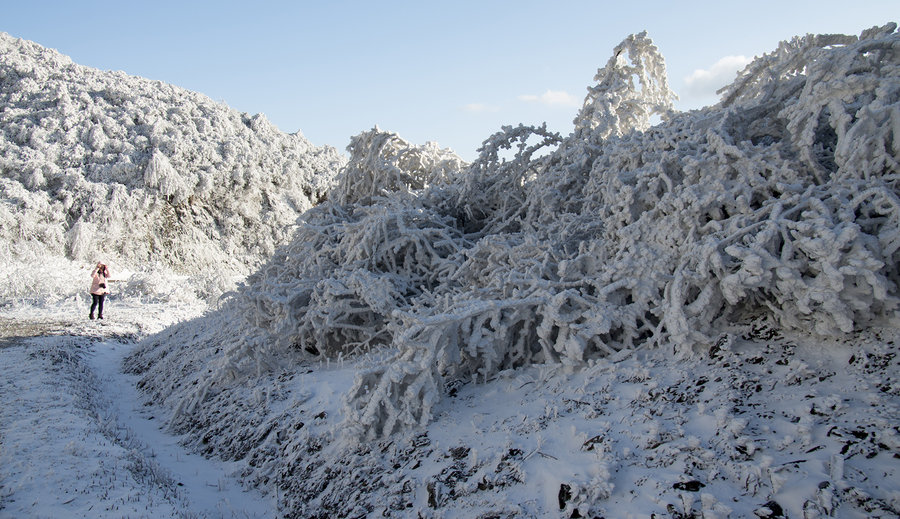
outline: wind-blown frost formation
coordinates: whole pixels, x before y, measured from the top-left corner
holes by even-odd
[[[297,419],[286,410],[276,419],[255,408],[242,413],[241,383],[268,374],[289,373],[310,360],[343,359],[368,352],[344,397],[343,420],[325,434],[303,433],[311,457],[337,435],[356,446],[426,426],[446,390],[461,381],[485,381],[537,363],[581,367],[640,348],[666,348],[685,358],[716,345],[735,324],[763,315],[783,328],[828,338],[855,332],[897,314],[900,249],[900,37],[892,24],[853,36],[807,36],[787,41],[743,70],[715,107],[675,114],[661,55],[644,33],[626,39],[600,71],[567,138],[538,127],[506,127],[485,141],[478,160],[467,166],[435,147],[415,147],[378,128],[354,138],[351,159],[329,201],[305,213],[292,242],[278,250],[221,311],[206,318],[207,331],[197,336],[197,323],[175,328],[147,342],[131,362],[153,394],[176,409],[173,426],[194,430],[212,452],[250,458],[257,478],[310,489],[322,474],[321,464],[309,463],[309,487],[279,471],[276,450],[259,424],[268,422],[267,431]],[[189,360],[180,353],[185,346],[215,357]]]
[[[80,265],[102,259],[121,269],[141,270],[158,266],[184,274],[228,278],[228,274],[245,275],[289,239],[296,217],[321,200],[344,161],[333,148],[315,148],[301,134],[282,134],[261,115],[249,116],[205,97],[161,82],[83,67],[56,52],[0,32],[0,259],[22,264],[62,257]],[[53,292],[60,288],[17,280],[4,280],[4,294],[16,299],[43,289]]]

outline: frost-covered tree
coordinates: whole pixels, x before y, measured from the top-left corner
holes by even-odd
[[[345,160],[332,148],[312,146],[301,134],[283,134],[260,115],[248,116],[199,94],[151,80],[79,66],[58,52],[0,33],[0,260],[19,264],[49,257],[66,258],[80,265],[101,258],[137,271],[157,265],[190,275],[245,275],[289,239],[296,218],[323,198]],[[2,288],[20,296],[20,284]]]
[[[646,33],[642,32],[628,37],[616,47],[606,66],[598,70],[594,78],[597,84],[589,88],[582,109],[574,121],[575,131],[578,136],[605,139],[612,136],[620,136],[636,130],[643,131],[650,127],[652,115],[664,116],[673,111],[675,95],[669,90],[664,59]]]

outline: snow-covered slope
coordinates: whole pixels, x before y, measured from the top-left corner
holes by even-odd
[[[787,41],[743,70],[714,107],[688,113],[674,113],[661,55],[644,34],[625,39],[596,77],[569,137],[538,128],[508,127],[486,140],[478,161],[466,167],[435,147],[415,147],[377,128],[354,139],[351,159],[330,200],[305,214],[293,237],[219,310],[150,337],[127,362],[153,400],[172,409],[171,426],[192,436],[194,446],[212,455],[245,461],[247,477],[277,492],[289,517],[382,515],[404,517],[610,516],[745,517],[895,516],[900,508],[896,335],[900,250],[900,37],[892,24],[853,36],[808,36]]]
[[[70,295],[76,287],[81,293],[87,272],[77,270],[101,259],[111,264],[114,275],[127,271],[169,270],[182,275],[211,278],[208,293],[229,285],[232,275],[244,276],[290,237],[296,217],[322,199],[345,160],[331,147],[314,147],[301,134],[283,134],[261,115],[249,116],[199,94],[159,82],[81,66],[55,51],[0,33],[0,258],[7,266],[0,287],[8,298],[33,298],[35,294]],[[59,279],[29,279],[35,262],[59,264]],[[135,293],[152,287],[132,287]],[[79,274],[81,283],[69,283]]]
[[[688,113],[674,113],[662,55],[643,33],[624,40],[597,75],[569,137],[555,135],[544,128],[506,127],[485,142],[478,159],[467,167],[435,147],[416,147],[378,128],[354,138],[351,159],[329,200],[304,215],[291,243],[283,247],[218,311],[150,337],[127,362],[153,400],[172,408],[171,427],[191,434],[197,447],[212,455],[247,461],[246,476],[278,492],[289,517],[380,515],[418,517],[609,516],[676,517],[819,516],[890,516],[900,509],[900,487],[896,484],[898,403],[895,349],[900,271],[900,36],[891,24],[852,36],[831,35],[794,38],[751,63],[723,93],[719,105]],[[850,378],[832,378],[850,365]],[[861,439],[876,447],[857,452]]]

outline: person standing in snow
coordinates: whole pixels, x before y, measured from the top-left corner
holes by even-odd
[[[105,264],[98,262],[95,268],[92,272],[92,281],[90,291],[92,298],[92,303],[90,309],[89,318],[94,320],[94,311],[98,309],[97,317],[103,320],[103,309],[105,297],[109,292],[107,285],[109,281],[109,270]]]

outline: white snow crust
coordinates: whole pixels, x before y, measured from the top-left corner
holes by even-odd
[[[316,194],[280,246],[241,248],[249,253],[235,260],[252,273],[231,293],[197,290],[197,300],[176,299],[205,313],[160,327],[151,315],[122,366],[186,448],[235,465],[245,481],[274,497],[284,517],[669,517],[897,517],[900,513],[900,413],[898,287],[900,280],[900,37],[893,23],[854,35],[809,35],[788,40],[744,68],[714,106],[686,113],[674,111],[662,56],[645,33],[627,37],[598,72],[567,137],[541,127],[507,126],[487,139],[472,165],[433,144],[417,146],[377,127],[352,138],[348,164],[317,181]],[[191,210],[199,187],[175,154],[150,148],[134,192]],[[2,168],[4,186],[25,201],[45,191],[18,169]],[[6,235],[7,247],[47,250],[53,261],[73,261],[75,252]],[[247,245],[246,233],[266,234],[267,219],[234,225],[235,240]],[[185,284],[200,283],[193,262],[169,260],[183,269]],[[263,169],[243,184],[256,193],[268,186]],[[317,152],[323,171],[338,163],[329,150]],[[95,227],[71,224],[79,245]],[[121,300],[140,302],[145,289],[136,284]],[[130,259],[137,265],[156,256],[148,249]],[[10,40],[48,60],[65,59]],[[159,274],[140,278],[148,285],[167,279]],[[190,243],[199,230],[171,237]]]

